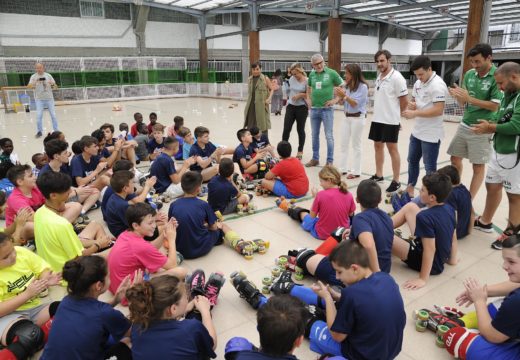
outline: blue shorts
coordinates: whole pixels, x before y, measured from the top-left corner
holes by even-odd
[[[315,228],[319,218],[317,217],[314,218],[309,215],[311,214],[307,214],[301,223],[301,226],[305,231],[310,232],[313,237],[321,240],[316,231]]]
[[[513,360],[520,358],[520,343],[515,341],[498,344],[490,343],[481,336],[477,336],[473,341],[468,349],[466,356],[466,360],[485,360],[490,359]]]
[[[329,257],[324,257],[320,262],[316,268],[314,276],[318,279],[331,285],[336,285],[341,287],[345,286],[336,278],[336,273],[330,262]]]
[[[296,196],[289,192],[286,186],[283,182],[279,180],[275,180],[273,188],[273,193],[277,196],[283,196],[288,199],[299,198],[303,197],[305,194],[304,195]]]
[[[320,354],[329,354],[337,356],[342,356],[341,349],[341,344],[335,341],[332,337],[326,323],[323,321],[317,321],[312,325],[309,337],[311,350]]]

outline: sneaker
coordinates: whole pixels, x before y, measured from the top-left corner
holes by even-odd
[[[275,295],[288,294],[290,293],[295,284],[292,279],[292,275],[291,271],[287,270],[286,270],[281,273],[281,274],[279,278],[272,284],[271,289],[271,290]]]
[[[205,286],[204,290],[209,301],[212,306],[216,305],[218,300],[218,296],[221,289],[225,282],[224,274],[217,272],[211,274]]]
[[[501,250],[503,249],[503,245],[502,244],[505,239],[514,234],[514,231],[508,226],[503,232],[503,233],[498,236],[498,237],[491,245],[492,248],[497,250]]]
[[[378,182],[383,182],[384,180],[385,179],[381,176],[378,176],[375,174],[368,179]]]
[[[192,298],[199,295],[205,296],[205,274],[203,270],[201,269],[197,269],[188,277],[187,281],[186,281],[189,286],[190,292]]]
[[[485,224],[484,224],[480,221],[480,217],[476,217],[476,218],[474,221],[474,228],[483,232],[488,233],[492,233],[493,231],[493,223]]]
[[[38,131],[35,136],[35,138],[38,138],[42,137],[42,132],[40,131]]]
[[[233,272],[230,277],[233,286],[237,290],[240,295],[240,297],[245,299],[254,309],[258,309],[261,303],[265,302],[265,298],[251,281],[249,281],[245,275],[239,272]]]
[[[312,159],[304,165],[306,166],[304,167],[311,167],[318,166],[319,164],[319,160],[313,159]]]
[[[392,180],[391,184],[389,186],[386,190],[387,193],[393,193],[397,191],[401,186],[401,183],[394,180]]]

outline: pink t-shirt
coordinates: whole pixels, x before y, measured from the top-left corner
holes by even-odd
[[[330,189],[319,191],[313,203],[311,210],[318,215],[318,220],[315,229],[320,239],[326,239],[334,229],[340,226],[349,228],[349,215],[355,211],[356,207],[352,194],[350,192],[346,193],[341,192],[338,188],[330,188]]]
[[[168,261],[167,257],[157,250],[153,245],[134,233],[129,231],[125,231],[119,236],[108,257],[108,263],[110,278],[110,285],[109,289],[114,295],[122,281],[128,274],[132,275],[137,269],[147,270],[151,273],[157,272]]]
[[[7,206],[5,215],[6,223],[6,227],[12,224],[16,215],[18,211],[24,208],[30,207],[35,211],[39,208],[46,202],[44,197],[37,187],[34,187],[31,192],[31,197],[27,197],[23,194],[19,188],[15,188],[12,192],[7,201]]]

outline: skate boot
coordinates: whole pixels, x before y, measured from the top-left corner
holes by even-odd
[[[300,214],[304,212],[309,213],[309,210],[303,208],[297,207],[289,207],[287,211],[288,216],[295,220],[299,221],[301,224],[302,220]]]
[[[287,294],[289,294],[294,286],[297,285],[293,282],[292,278],[292,274],[290,271],[286,270],[281,273],[281,274],[279,278],[275,281],[271,287],[271,291],[276,295]]]
[[[435,310],[440,314],[452,319],[458,319],[462,318],[465,314],[456,308],[451,307],[447,306],[442,306],[434,305]]]
[[[419,310],[415,310],[412,315],[413,318],[416,322],[416,331],[423,332],[427,329],[437,333],[439,326],[444,325],[451,329],[451,328],[464,326],[464,323],[460,319],[452,318],[446,316],[426,309]]]
[[[283,196],[281,196],[281,197],[275,200],[276,206],[277,206],[284,211],[289,211],[287,210],[291,207],[294,207],[294,205],[296,201],[295,199],[287,199]]]
[[[227,243],[240,254],[244,256],[248,260],[253,259],[254,247],[254,243],[250,241],[246,241],[241,238],[237,233],[233,231],[229,231],[224,236],[226,243]]]
[[[258,252],[260,254],[265,254],[270,245],[270,243],[271,242],[260,239],[254,239],[249,241],[253,247],[253,251],[256,252]]]
[[[219,272],[211,274],[205,286],[204,291],[209,301],[212,306],[216,305],[218,301],[218,296],[221,289],[225,282],[225,278],[223,274]]]
[[[315,305],[305,305],[305,308],[308,312],[306,322],[305,335],[304,333],[305,338],[309,339],[310,332],[313,324],[317,321],[322,321],[326,322],[326,315],[325,310]]]
[[[245,274],[238,272],[233,272],[230,276],[232,284],[238,292],[241,298],[244,298],[254,309],[258,309],[261,304],[266,302],[266,298],[260,292],[252,282],[248,280]]]
[[[203,270],[201,269],[196,269],[192,274],[187,277],[186,283],[188,284],[190,291],[191,298],[193,298],[199,295],[204,296],[206,296],[205,289],[205,274]]]

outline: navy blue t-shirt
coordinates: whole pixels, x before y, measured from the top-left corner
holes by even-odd
[[[403,301],[397,284],[391,276],[383,272],[376,272],[369,277],[342,289],[336,317],[330,330],[343,334],[348,334],[347,338],[341,343],[342,355],[349,359],[366,360],[386,360],[395,358],[401,351],[403,336],[403,332],[406,322],[406,318]]]
[[[103,195],[102,201],[101,204],[101,211],[103,216],[103,220],[106,221],[106,217],[105,213],[109,198],[115,193],[110,185],[108,186],[107,186]],[[138,196],[134,192],[133,194],[129,194],[126,198],[127,202]]]
[[[233,161],[239,164],[240,169],[243,174],[244,170],[240,161],[242,159],[246,159],[244,160],[249,161],[252,159],[254,152],[254,148],[252,144],[251,144],[246,148],[243,144],[239,144],[241,145],[237,146],[234,152],[233,157]]]
[[[254,136],[252,144],[254,149],[258,149],[260,150],[264,148],[268,145],[270,144],[267,134],[262,134],[259,140],[257,140]]]
[[[143,331],[137,326],[133,326],[131,336],[133,360],[165,359],[188,360],[215,358],[216,356],[212,348],[214,343],[208,331],[200,321],[193,319],[186,319],[181,321],[171,320],[163,320],[152,323],[147,329]]]
[[[59,172],[65,174],[69,176],[71,176],[71,170],[69,164],[62,164],[60,167],[60,168]],[[45,164],[40,171],[38,177],[39,177],[44,173],[48,172],[49,171],[53,171],[49,164]]]
[[[417,214],[416,219],[415,237],[420,238],[435,238],[435,253],[432,266],[431,275],[440,274],[444,269],[444,263],[448,261],[451,253],[453,234],[456,227],[455,212],[451,205],[443,204],[424,209]]]
[[[175,165],[173,159],[169,155],[165,153],[161,153],[154,161],[150,169],[150,176],[156,176],[157,180],[154,186],[157,193],[163,193],[172,183],[170,176],[171,175],[176,173]]]
[[[195,142],[191,147],[190,151],[189,156],[200,156],[204,161],[208,158],[214,153],[217,148],[216,147],[213,143],[209,142],[205,145],[204,149],[201,148],[198,142]],[[200,172],[203,170],[196,162],[194,165],[190,166],[190,170],[192,171],[196,171]],[[207,168],[208,168],[213,165],[210,164]]]
[[[85,298],[77,299],[69,295],[62,300],[53,321],[51,331],[41,359],[48,360],[86,360],[90,359],[95,360],[103,359],[104,354],[108,347],[107,342],[110,336],[117,342],[123,337],[130,327],[130,322],[120,311],[116,310],[110,305],[92,298]]]
[[[238,193],[238,191],[229,180],[219,175],[212,178],[208,184],[208,203],[214,211],[220,210],[219,211],[223,212],[232,199],[236,197]]]
[[[520,313],[518,310],[520,307],[520,289],[516,289],[510,293],[507,297],[505,297],[498,311],[491,324],[497,330],[506,335],[512,340],[516,340],[520,339]]]
[[[445,203],[451,206],[456,211],[457,215],[457,223],[456,227],[457,231],[457,238],[460,239],[468,235],[469,233],[468,231],[471,217],[472,207],[472,202],[471,195],[467,188],[462,184],[453,187]]]
[[[82,154],[78,154],[73,157],[70,164],[72,180],[74,186],[78,186],[76,181],[76,177],[84,178],[90,175],[96,168],[100,161],[101,157],[100,155],[94,156],[90,158],[90,162],[88,164],[83,158]]]
[[[352,239],[357,239],[361,233],[366,232],[372,233],[376,248],[378,260],[381,271],[389,273],[391,269],[391,255],[394,233],[392,219],[385,212],[378,208],[371,208],[363,211],[353,217],[351,228],[350,237]]]
[[[4,178],[0,180],[0,191],[4,192],[6,195],[6,197],[9,197],[10,193],[11,194],[15,187],[14,186],[9,180],[8,178]]]
[[[248,350],[244,351],[241,351],[237,353],[235,360],[271,360],[275,359],[288,360],[298,360],[298,358],[293,355],[288,355],[280,357],[274,357],[263,353],[258,351]]]
[[[128,224],[125,215],[126,211],[130,205],[127,200],[122,198],[118,195],[114,193],[109,199],[105,210],[105,220],[108,228],[112,235],[117,238],[121,233],[128,229]]]
[[[147,147],[149,154],[153,154],[156,149],[160,149],[164,147],[164,139],[163,137],[163,142],[159,144],[155,139],[156,138],[153,138],[148,142]]]
[[[175,217],[179,225],[177,229],[176,248],[186,259],[193,259],[205,255],[210,251],[220,238],[221,231],[210,231],[205,224],[212,225],[218,220],[214,212],[207,202],[193,197],[186,197],[178,199],[169,206],[168,218]]]

